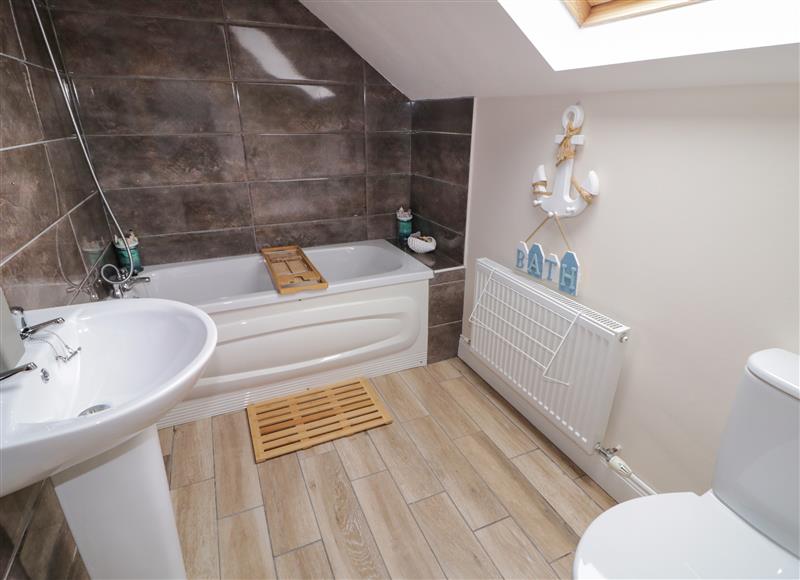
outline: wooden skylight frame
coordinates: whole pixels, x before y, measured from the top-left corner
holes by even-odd
[[[587,27],[625,19],[693,4],[705,0],[561,0],[581,27]]]

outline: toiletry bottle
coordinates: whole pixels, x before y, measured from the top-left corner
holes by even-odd
[[[404,250],[407,246],[407,241],[412,232],[412,213],[410,209],[406,210],[401,206],[396,213],[397,219],[398,241],[399,245]]]
[[[135,275],[143,270],[143,268],[139,252],[139,242],[133,230],[129,230],[125,237],[128,244],[133,262],[132,268]],[[128,253],[125,247],[125,242],[119,237],[115,235],[114,242],[115,250],[117,255],[118,261],[121,267],[130,270],[131,266],[129,259]]]

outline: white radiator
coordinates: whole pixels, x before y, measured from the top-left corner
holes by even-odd
[[[603,440],[619,377],[622,352],[629,328],[487,258],[479,258],[476,264],[475,305],[469,320],[472,325],[471,350],[521,396],[587,453],[593,453],[595,444]]]

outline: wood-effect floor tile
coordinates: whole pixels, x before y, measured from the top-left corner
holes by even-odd
[[[304,459],[301,464],[328,558],[335,576],[341,578],[386,578],[388,574],[374,539],[337,453],[326,453]]]
[[[548,578],[556,578],[555,574],[537,548],[533,545],[525,534],[511,518],[507,518],[475,532],[482,545],[504,578],[533,578],[537,579]]]
[[[298,458],[301,460],[318,455],[321,455],[335,450],[332,442],[325,442],[304,450],[297,451],[296,453]]]
[[[517,467],[528,479],[578,536],[582,535],[588,526],[602,511],[598,505],[546,455],[541,450],[520,456],[512,460]]]
[[[385,465],[366,432],[363,432],[335,440],[334,447],[338,452],[348,476],[352,480],[367,476],[386,469]]]
[[[219,521],[219,545],[221,578],[233,580],[256,579],[269,579],[276,578],[275,568],[270,547],[270,542],[266,519],[263,508],[259,507],[224,518]]]
[[[578,538],[572,530],[561,518],[536,489],[515,466],[488,438],[484,433],[463,437],[455,442],[458,447],[500,500],[508,512],[542,553],[548,562],[560,557],[573,550],[577,544]]]
[[[188,578],[219,578],[219,563],[218,538],[214,483],[212,479],[207,480],[171,490],[171,497],[185,565]]]
[[[442,485],[433,473],[419,451],[401,425],[396,421],[391,424],[370,430],[369,435],[407,503],[411,503],[443,491]]]
[[[426,409],[409,388],[405,381],[396,373],[371,379],[371,382],[384,400],[389,408],[395,420],[403,422],[422,417],[429,413]]]
[[[324,547],[321,540],[278,557],[275,560],[278,578],[282,580],[325,580],[334,578]]]
[[[405,428],[427,462],[471,528],[476,529],[499,520],[507,516],[507,512],[455,445],[431,417],[425,417],[406,423]]]
[[[211,419],[208,418],[176,426],[173,437],[172,454],[172,470],[171,485],[173,489],[205,480],[214,478],[212,435]]]
[[[158,430],[159,442],[160,442],[162,455],[165,456],[172,454],[172,448],[174,432],[174,427],[168,427]]]
[[[572,480],[585,474],[578,466],[548,439],[499,393],[472,369],[459,358],[450,359],[451,364],[461,372],[463,376],[473,384],[521,430],[530,438],[537,447],[542,449]]]
[[[470,382],[464,378],[457,378],[440,383],[482,430],[501,450],[508,457],[513,457],[536,449],[536,445],[516,425]]]
[[[453,366],[449,359],[430,364],[426,367],[435,380],[440,381],[438,382],[461,377],[461,373]]]
[[[571,580],[573,577],[572,570],[573,572],[574,553],[571,553],[551,563],[551,566],[560,580]]]
[[[222,518],[232,514],[248,510],[262,505],[261,493],[246,413],[242,411],[213,417],[212,424],[214,459],[214,469],[216,486],[218,517]]]
[[[592,498],[599,507],[604,511],[614,506],[617,502],[591,478],[587,475],[585,475],[573,481],[588,495]]]
[[[321,539],[310,499],[308,495],[297,455],[289,454],[258,464],[258,471],[263,499],[271,534],[272,551],[276,556]]]
[[[479,431],[478,426],[466,415],[452,398],[430,374],[425,368],[420,367],[404,371],[399,374],[429,412],[441,426],[450,438],[454,439],[461,436]]]
[[[412,504],[411,509],[422,531],[448,578],[478,579],[501,578],[500,574],[446,493],[442,493]]]
[[[444,578],[444,575],[408,507],[387,470],[352,482],[354,489],[387,568],[393,578]]]

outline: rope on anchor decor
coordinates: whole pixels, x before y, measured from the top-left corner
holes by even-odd
[[[558,148],[556,154],[556,176],[552,189],[548,191],[548,183],[543,164],[537,167],[532,182],[534,200],[533,205],[540,208],[547,214],[545,218],[524,241],[519,242],[516,257],[516,266],[539,280],[557,285],[558,289],[573,296],[577,295],[580,270],[578,259],[566,235],[561,219],[575,217],[585,210],[599,193],[599,177],[591,170],[582,184],[572,175],[577,145],[584,145],[585,139],[581,133],[584,117],[583,109],[578,105],[571,105],[563,112],[561,121],[564,132],[554,137]],[[545,256],[542,246],[537,243],[528,246],[532,239],[552,218],[568,251],[560,258],[552,253]],[[557,274],[557,279],[553,280],[554,270]]]

